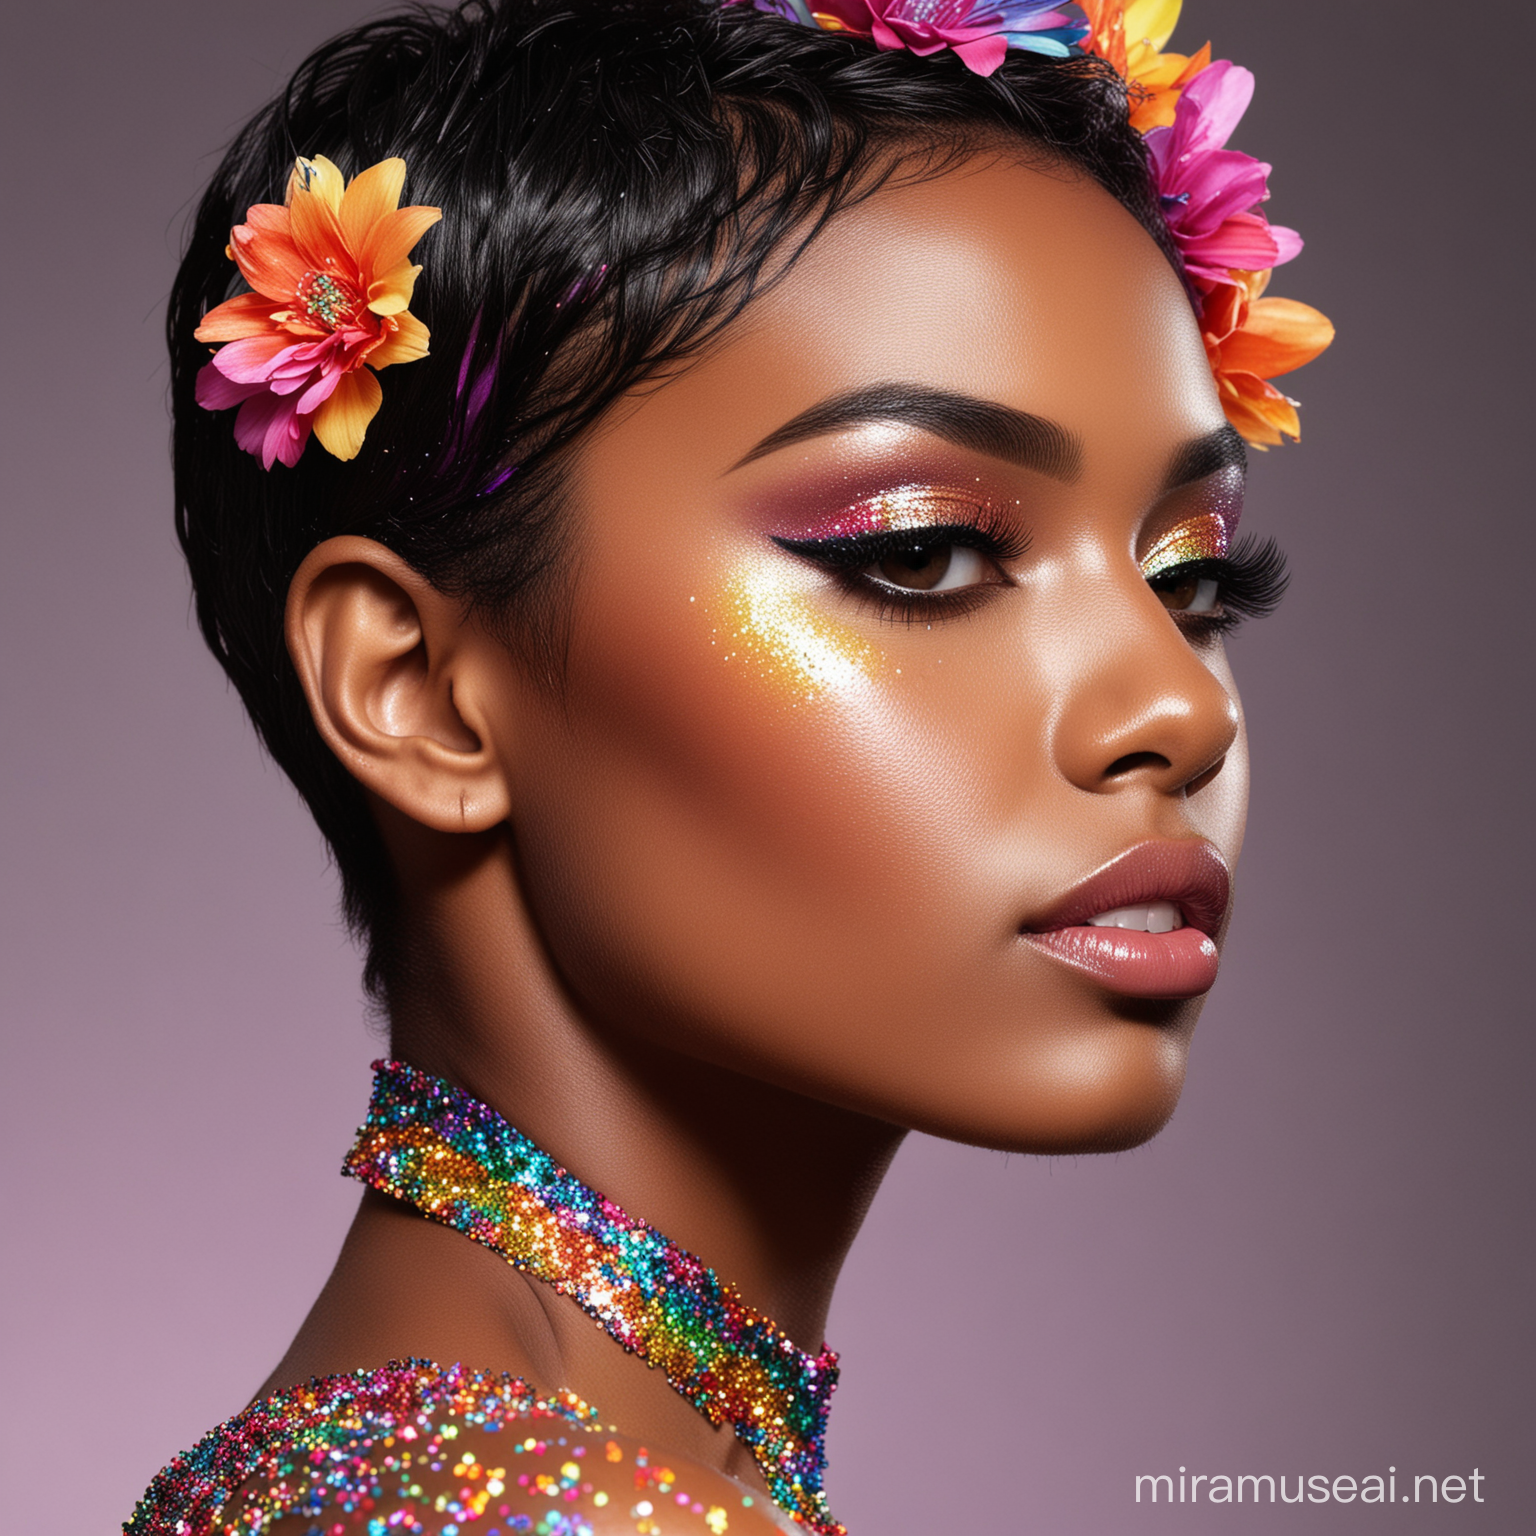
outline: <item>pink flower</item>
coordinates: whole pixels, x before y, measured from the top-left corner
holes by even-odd
[[[813,0],[811,15],[821,28],[870,37],[882,50],[908,50],[921,57],[950,48],[970,70],[986,77],[997,70],[1010,47],[1064,58],[1088,31],[1086,25],[1055,9],[1056,0]]]
[[[1293,258],[1302,248],[1301,238],[1291,229],[1271,225],[1257,207],[1268,198],[1267,178],[1272,166],[1224,147],[1251,100],[1255,81],[1251,72],[1226,61],[1217,61],[1197,75],[1182,91],[1172,126],[1151,129],[1145,136],[1168,225],[1193,280],[1201,290],[1231,282],[1230,271],[1265,271]]]

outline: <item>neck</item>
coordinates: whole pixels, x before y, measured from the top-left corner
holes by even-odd
[[[517,893],[509,848],[499,839],[412,889],[417,893],[400,926],[412,935],[408,974],[391,989],[391,1051],[396,1057],[461,1087],[492,1108],[580,1179],[703,1260],[807,1353],[819,1352],[837,1273],[902,1134],[896,1128],[615,1030],[594,1026],[563,989]],[[588,1398],[616,1427],[756,1482],[749,1458],[673,1393],[662,1375],[627,1355],[576,1306],[459,1234],[436,1227],[409,1208],[375,1195],[364,1201],[352,1239],[305,1333],[324,1338],[326,1317],[375,1315],[395,1336],[374,1346],[381,1358],[346,1362],[346,1368],[405,1352],[452,1357],[521,1374],[545,1391],[564,1386]],[[367,1347],[348,1324],[354,1352]],[[302,1366],[291,1351],[285,1371]]]
[[[554,1052],[564,1071],[503,1039],[444,1042],[396,1031],[393,1051],[400,1058],[458,1084],[490,1106],[587,1184],[704,1260],[809,1353],[821,1349],[831,1296],[841,1265],[899,1140],[891,1130],[786,1092],[645,1043],[595,1045],[585,1033]]]

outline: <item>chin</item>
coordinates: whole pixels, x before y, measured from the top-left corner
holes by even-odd
[[[1024,1043],[1013,1062],[996,1062],[968,1074],[970,1092],[956,1092],[941,1108],[932,1104],[913,1128],[948,1139],[1003,1151],[1050,1155],[1124,1151],[1149,1141],[1168,1123],[1178,1104],[1186,1074],[1189,1046],[1200,1000],[1176,1003],[1126,1002],[1113,1020],[1087,1029],[1065,1027],[1044,1042],[1037,1036]]]

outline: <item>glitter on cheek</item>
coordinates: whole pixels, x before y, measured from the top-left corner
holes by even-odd
[[[866,688],[884,655],[860,635],[818,611],[806,597],[766,564],[734,577],[725,591],[720,623],[711,639],[730,662],[741,662],[784,691],[793,702],[810,702],[829,694],[846,694]]]
[[[1180,565],[1196,561],[1223,558],[1227,554],[1230,541],[1229,521],[1217,513],[1207,513],[1181,522],[1161,536],[1140,562],[1143,575],[1149,580]]]

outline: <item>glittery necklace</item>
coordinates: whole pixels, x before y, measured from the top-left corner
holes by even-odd
[[[706,1264],[574,1177],[493,1110],[453,1085],[401,1062],[377,1061],[370,1112],[343,1170],[379,1191],[410,1201],[430,1217],[473,1238],[574,1300],[626,1349],[664,1372],[670,1384],[713,1423],[729,1422],[760,1467],[774,1499],[794,1520],[825,1536],[844,1536],[844,1529],[831,1518],[823,1488],[826,1421],[838,1373],[835,1353],[806,1354],[769,1319],[753,1311]]]

